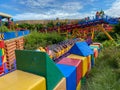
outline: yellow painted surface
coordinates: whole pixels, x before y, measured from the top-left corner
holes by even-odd
[[[72,58],[82,60],[82,76],[83,78],[88,70],[88,61],[87,57],[80,56],[73,54],[69,54],[71,55],[67,56],[67,58]]]
[[[76,90],[81,90],[81,81],[80,81],[77,86]]]
[[[0,77],[0,90],[46,90],[46,82],[44,77],[39,76],[29,73],[18,70],[15,71],[10,73],[4,76]]]
[[[56,86],[53,90],[66,90],[66,78],[62,78],[61,80]]]
[[[2,55],[6,54],[4,52],[4,48],[2,48]]]
[[[88,69],[90,72],[91,68],[91,55],[90,55],[88,57],[87,55],[88,62],[88,66],[89,64]]]
[[[88,62],[91,63],[91,55],[89,55],[88,57],[87,55]]]
[[[6,61],[6,55],[4,55],[3,62],[4,64]]]

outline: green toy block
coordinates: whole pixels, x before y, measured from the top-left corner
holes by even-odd
[[[32,73],[40,76],[44,76],[46,79],[47,86],[47,90],[53,90],[53,89],[64,76],[63,75],[59,69],[57,67],[53,61],[53,60],[50,59],[48,55],[44,52],[39,52],[27,50],[17,50],[15,51],[16,55],[16,59],[17,69]]]
[[[0,56],[2,56],[2,49],[0,49]]]

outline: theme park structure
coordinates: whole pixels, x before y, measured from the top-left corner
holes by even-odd
[[[58,27],[52,28],[48,28],[47,31],[48,32],[56,31],[61,34],[64,34],[68,37],[70,33],[73,39],[75,37],[88,38],[89,36],[92,37],[93,40],[94,36],[94,32],[99,30],[100,31],[104,32],[108,37],[108,38],[112,40],[112,37],[106,32],[108,31],[112,31],[113,27],[112,29],[112,25],[117,24],[118,24],[118,18],[113,18],[108,16],[103,13],[105,12],[101,10],[100,12],[96,12],[95,18],[94,16],[91,20],[89,17],[88,17],[84,19],[82,19],[78,22],[73,24],[69,24],[61,26],[62,25],[58,25]],[[44,32],[44,29],[43,31],[39,30],[41,31],[39,32]]]
[[[9,29],[13,29],[14,25],[14,23],[11,15],[3,13],[0,12],[0,27],[3,23],[3,21],[1,20],[6,19],[5,22],[6,20],[6,25]]]

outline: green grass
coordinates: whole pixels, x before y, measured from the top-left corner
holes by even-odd
[[[101,52],[99,55],[100,56],[96,59],[96,63],[94,68],[92,68],[92,69],[87,77],[87,81],[85,85],[82,86],[82,90],[120,90],[120,47],[112,46],[110,47],[105,47]]]

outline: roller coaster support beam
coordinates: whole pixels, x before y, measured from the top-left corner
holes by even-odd
[[[101,29],[110,40],[114,40],[105,29],[103,26],[103,24],[101,25],[99,25],[100,31]]]

